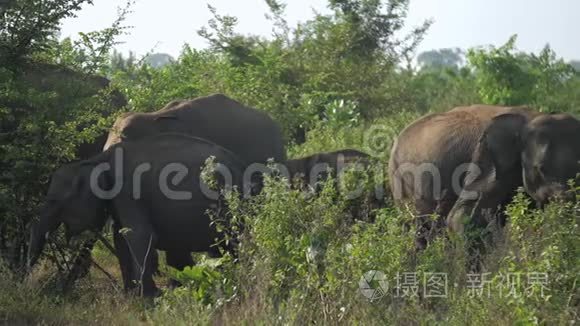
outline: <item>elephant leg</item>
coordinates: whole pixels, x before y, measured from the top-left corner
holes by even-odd
[[[185,267],[192,266],[195,264],[191,255],[191,252],[187,251],[166,251],[166,261],[167,265],[172,267],[178,270],[178,271],[182,271]],[[172,288],[178,287],[182,285],[179,281],[170,278],[169,285]]]
[[[432,221],[431,216],[437,208],[437,204],[434,200],[420,199],[415,199],[415,207],[417,212],[416,225],[416,234],[415,245],[417,250],[424,250],[432,239],[432,234],[434,227],[434,221]]]
[[[130,281],[137,286],[141,295],[147,297],[153,297],[159,292],[153,281],[153,275],[155,264],[154,259],[156,258],[155,251],[155,236],[150,227],[146,225],[138,225],[133,227],[129,227],[129,231],[124,233],[122,236],[126,242],[130,256],[130,261],[126,262],[127,266],[131,266]]]
[[[442,217],[437,221],[441,224],[437,225],[441,227],[446,227],[446,219],[456,202],[459,197],[451,191],[447,189],[445,189],[441,198],[437,201],[437,205],[435,209],[435,213]]]
[[[159,264],[159,255],[157,251],[158,250],[153,250],[150,252],[152,259],[152,271],[153,275],[159,276],[160,275]]]
[[[86,276],[90,271],[91,266],[92,262],[92,250],[97,240],[94,236],[92,238],[84,242],[80,249],[78,254],[73,264],[69,274],[65,280],[63,286],[64,290],[66,291],[70,290],[72,286],[77,280],[82,278]]]
[[[124,285],[125,291],[129,291],[135,287],[135,283],[131,282],[132,264],[131,255],[128,248],[127,243],[120,231],[121,228],[118,222],[115,222],[113,228],[113,237],[115,249],[118,257],[122,276]]]

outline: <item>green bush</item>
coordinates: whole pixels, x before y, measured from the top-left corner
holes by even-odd
[[[480,94],[484,102],[488,104],[511,105],[528,105],[542,111],[551,112],[577,110],[579,103],[566,95],[573,91],[568,87],[578,84],[578,73],[568,64],[556,56],[555,52],[547,45],[538,55],[518,52],[515,47],[517,36],[513,35],[508,42],[499,48],[481,49],[473,49],[468,52],[469,65],[475,70],[475,79]]]

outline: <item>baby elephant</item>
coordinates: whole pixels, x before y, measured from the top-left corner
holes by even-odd
[[[338,188],[345,199],[356,201],[355,206],[363,206],[359,204],[366,203],[368,208],[377,208],[383,206],[384,200],[384,179],[382,165],[367,154],[357,150],[351,149],[337,150],[339,151],[317,153],[309,156],[286,161],[287,176],[293,187],[298,188],[308,186],[318,194],[321,190],[320,182],[327,180],[330,176],[339,181],[343,173],[347,170],[353,170],[356,177],[361,176],[361,173],[376,179],[371,179],[374,189],[369,193],[368,189],[363,181],[365,179],[357,179],[357,183],[354,188],[343,189],[339,186]],[[355,216],[360,216],[358,209]],[[376,183],[379,177],[381,182]]]
[[[297,178],[302,181],[313,186],[319,181],[325,179],[329,176],[328,172],[329,168],[334,176],[341,173],[345,167],[354,167],[358,162],[359,167],[365,168],[369,166],[371,158],[368,154],[352,149],[337,150],[339,151],[317,153],[312,155],[296,159],[287,160],[286,165],[288,172],[288,178],[292,180]]]

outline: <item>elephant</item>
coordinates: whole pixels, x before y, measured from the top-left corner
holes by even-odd
[[[210,209],[217,211],[217,217],[224,221],[222,202],[218,192],[206,184],[201,172],[208,158],[213,157],[216,164],[212,170],[217,177],[220,188],[242,187],[245,163],[236,154],[210,141],[187,135],[172,133],[164,133],[135,141],[118,143],[92,159],[63,166],[53,174],[44,206],[41,210],[39,219],[32,224],[29,254],[29,268],[35,264],[44,247],[46,237],[64,223],[67,239],[90,229],[99,232],[108,217],[107,212],[112,215],[115,227],[114,240],[126,291],[140,289],[142,295],[149,297],[158,293],[152,277],[156,264],[155,249],[166,251],[167,264],[177,269],[194,264],[190,252],[216,252],[215,241],[223,238],[223,233],[219,233],[206,213]],[[220,248],[233,252],[233,242],[220,242]]]
[[[266,163],[270,158],[277,162],[283,162],[286,158],[284,139],[279,125],[264,112],[247,107],[236,101],[222,94],[214,94],[206,97],[201,97],[191,100],[179,100],[171,102],[159,111],[148,113],[127,113],[119,117],[114,124],[109,134],[104,150],[119,142],[128,140],[132,141],[163,132],[177,132],[209,140],[237,154],[241,159],[249,164],[258,163]]]
[[[393,144],[389,161],[388,172],[392,194],[395,202],[399,204],[410,202],[418,215],[416,219],[417,227],[416,246],[419,250],[424,248],[437,232],[444,229],[446,218],[462,190],[466,173],[479,140],[487,126],[493,118],[508,113],[516,113],[524,117],[537,115],[533,109],[526,107],[511,107],[484,105],[473,105],[454,108],[446,112],[429,114],[418,119],[403,129]],[[429,216],[434,213],[439,216],[435,222],[430,221]]]
[[[206,97],[201,97],[191,100],[180,100],[172,101],[159,111],[147,113],[138,113],[134,112],[126,113],[118,117],[111,129],[103,146],[102,150],[106,150],[115,144],[126,141],[134,141],[158,134],[169,132],[181,133],[209,140],[235,153],[248,166],[255,163],[264,164],[271,158],[278,162],[283,162],[286,158],[284,140],[281,129],[278,124],[269,117],[267,113],[248,107],[222,94],[214,94]],[[86,248],[91,248],[96,240],[92,239],[93,244],[87,243]]]
[[[379,162],[366,153],[353,149],[345,149],[329,152],[323,152],[300,158],[287,160],[285,165],[288,173],[287,177],[293,186],[298,187],[306,185],[317,192],[321,190],[318,182],[326,180],[330,177],[338,178],[345,169],[352,168],[356,170],[362,170],[369,171],[372,167],[381,169],[378,176],[373,175],[376,181],[377,176],[381,179],[380,183],[375,185],[373,193],[365,193],[363,188],[353,189],[349,189],[344,195],[348,198],[354,200],[351,212],[353,217],[368,216],[373,219],[370,212],[362,212],[364,207],[363,203],[367,203],[366,210],[373,210],[384,206],[385,202],[385,188],[383,183],[384,177],[382,166]],[[374,174],[378,170],[373,170]],[[361,195],[367,195],[362,198]]]
[[[371,157],[367,154],[357,150],[351,149],[344,149],[331,152],[323,152],[300,158],[287,160],[286,167],[288,170],[288,179],[293,179],[297,178],[313,187],[318,180],[328,178],[327,172],[329,168],[335,175],[340,174],[343,168],[351,166],[354,164],[359,163],[366,167],[371,164]]]
[[[541,114],[532,118],[521,114],[511,113],[495,117],[485,130],[473,155],[471,168],[466,182],[464,191],[449,214],[447,224],[451,232],[462,234],[466,225],[480,229],[488,225],[490,217],[494,216],[496,209],[511,201],[513,194],[521,185],[540,208],[553,198],[574,199],[574,194],[569,191],[568,180],[575,179],[580,170],[580,147],[577,142],[580,137],[580,121],[570,114]],[[506,222],[500,220],[501,225]]]

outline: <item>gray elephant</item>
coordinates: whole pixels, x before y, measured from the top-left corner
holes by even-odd
[[[321,191],[319,181],[323,181],[331,177],[338,179],[345,169],[352,169],[356,171],[364,171],[364,173],[373,173],[372,177],[375,183],[380,178],[380,182],[374,184],[374,189],[365,189],[363,184],[358,184],[355,189],[338,189],[346,191],[342,194],[353,203],[350,208],[353,219],[361,219],[370,221],[375,220],[372,211],[385,205],[385,192],[383,166],[369,155],[363,152],[352,149],[344,149],[331,152],[323,152],[304,157],[286,161],[286,167],[288,171],[287,177],[293,186],[303,186],[308,185],[317,192]],[[374,174],[378,172],[378,176]]]
[[[580,170],[580,146],[577,141],[580,137],[580,121],[569,114],[547,114],[534,117],[518,114],[506,114],[494,118],[481,137],[473,157],[473,161],[464,190],[449,215],[447,223],[451,230],[458,233],[463,233],[465,224],[480,229],[488,225],[497,212],[497,207],[502,207],[512,199],[512,195],[521,185],[540,207],[553,198],[574,199],[573,194],[568,191],[568,180],[575,179]],[[500,217],[500,225],[504,222]]]
[[[447,112],[430,114],[416,120],[402,131],[394,143],[391,153],[388,170],[392,194],[396,203],[411,202],[417,212],[417,249],[423,249],[432,237],[444,227],[445,218],[455,203],[463,188],[465,175],[479,140],[486,128],[493,118],[507,113],[518,113],[523,117],[537,115],[532,109],[525,107],[509,107],[482,105],[475,105],[464,107],[457,107]],[[433,223],[428,216],[436,212],[440,217]]]
[[[139,140],[154,135],[167,132],[181,133],[209,140],[233,152],[242,159],[246,167],[254,163],[264,164],[271,158],[278,162],[283,162],[286,156],[283,136],[279,125],[264,112],[248,107],[222,94],[216,94],[205,97],[201,97],[191,100],[172,101],[159,111],[148,113],[126,113],[118,118],[111,129],[103,149],[106,150],[115,144],[122,142]],[[87,243],[86,248],[92,248],[93,243]]]
[[[105,211],[111,211],[116,227],[114,238],[125,286],[128,290],[140,285],[141,293],[146,296],[153,296],[157,291],[152,278],[157,256],[152,253],[157,249],[167,251],[167,265],[180,269],[193,263],[190,252],[217,251],[213,245],[221,236],[211,224],[206,211],[213,209],[222,212],[219,193],[207,186],[200,173],[208,157],[213,156],[217,165],[215,170],[221,187],[242,186],[243,171],[246,164],[230,151],[209,141],[181,134],[162,134],[137,141],[118,143],[101,154],[89,160],[64,166],[53,174],[46,201],[39,218],[32,227],[29,254],[29,267],[34,265],[43,249],[46,236],[64,222],[68,238],[88,230],[100,231],[106,219]],[[222,243],[226,250],[234,250]]]
[[[264,112],[244,106],[222,94],[216,94],[205,97],[189,100],[173,101],[159,111],[148,113],[128,113],[118,118],[111,130],[104,148],[105,150],[114,144],[127,140],[132,141],[160,133],[169,132],[181,133],[209,140],[237,154],[241,159],[249,164],[256,163],[265,163],[272,158],[277,162],[283,162],[286,156],[283,136],[279,125]]]
[[[371,157],[367,154],[357,150],[351,149],[344,149],[331,152],[323,152],[300,158],[287,160],[285,165],[288,170],[288,175],[289,179],[293,179],[297,178],[306,184],[314,187],[317,181],[328,178],[327,172],[329,168],[335,176],[341,173],[343,169],[356,164],[360,164],[364,167],[368,167],[371,163]]]

